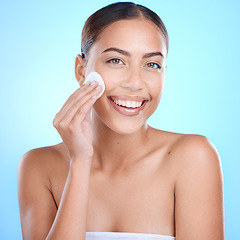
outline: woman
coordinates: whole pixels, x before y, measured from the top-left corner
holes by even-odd
[[[132,3],[123,2],[109,5],[96,12],[86,21],[82,34],[82,54],[76,57],[75,72],[80,88],[70,96],[54,119],[53,124],[63,139],[63,143],[53,146],[31,150],[23,156],[19,164],[18,181],[19,201],[22,230],[24,239],[99,239],[166,239],[189,240],[224,240],[223,211],[223,192],[221,166],[219,156],[213,144],[204,136],[168,132],[155,129],[147,125],[147,120],[157,108],[160,100],[167,68],[166,63],[168,48],[168,36],[166,28],[159,17],[149,9]],[[98,98],[103,88],[96,83],[83,84],[87,75],[94,70],[103,77],[106,88],[102,96]]]

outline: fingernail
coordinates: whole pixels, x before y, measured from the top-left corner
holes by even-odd
[[[85,83],[85,85],[89,85],[91,83],[89,81]]]
[[[93,85],[97,82],[95,81],[90,84]]]
[[[91,98],[95,99],[97,96],[95,95]]]

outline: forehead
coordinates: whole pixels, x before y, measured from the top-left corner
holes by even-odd
[[[166,44],[162,33],[158,27],[154,23],[149,20],[145,19],[134,19],[130,20],[121,20],[113,23],[104,29],[98,38],[98,39],[92,46],[95,51],[100,51],[110,47],[117,47],[126,50],[130,52],[138,51],[139,53],[143,52],[160,51],[166,56]]]

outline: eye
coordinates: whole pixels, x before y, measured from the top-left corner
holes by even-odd
[[[159,64],[152,62],[148,63],[145,65],[150,68],[157,69],[161,70],[162,68],[163,67]]]
[[[117,58],[114,58],[109,60],[108,59],[107,63],[118,64],[122,65],[123,63],[124,65],[123,61]]]

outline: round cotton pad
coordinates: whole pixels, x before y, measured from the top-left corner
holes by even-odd
[[[98,98],[102,95],[105,90],[105,85],[103,80],[100,74],[96,72],[92,72],[90,73],[89,73],[84,82],[85,85],[87,81],[88,82],[94,82],[94,81],[98,82],[99,85],[102,86],[103,90],[102,91],[98,96]]]

